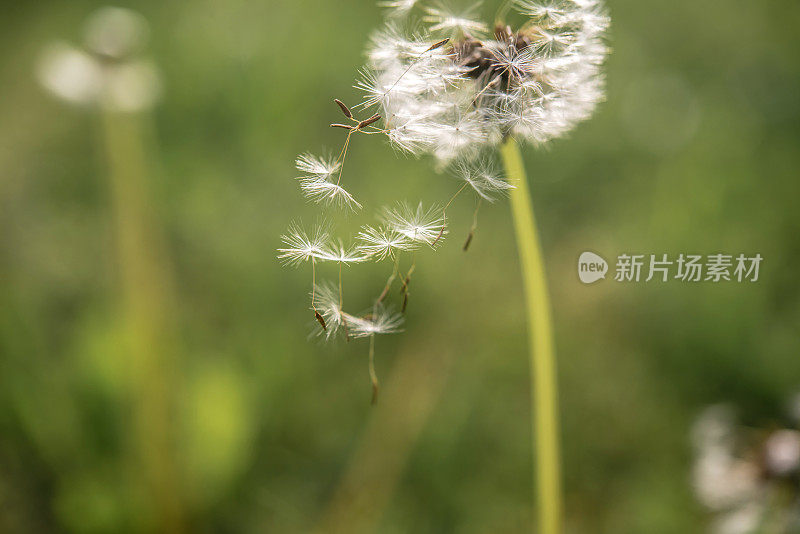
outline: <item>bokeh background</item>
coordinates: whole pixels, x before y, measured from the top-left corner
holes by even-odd
[[[370,407],[366,342],[327,345],[309,339],[308,269],[284,269],[275,258],[280,236],[292,219],[313,222],[316,212],[299,194],[292,162],[299,152],[339,148],[343,134],[326,126],[339,118],[332,97],[355,103],[360,96],[352,86],[368,35],[381,21],[380,9],[367,0],[225,0],[121,2],[143,14],[151,24],[149,55],[160,68],[164,97],[154,109],[110,126],[99,112],[58,102],[36,83],[36,63],[44,47],[57,39],[80,44],[84,19],[100,2],[2,2],[0,38],[0,532],[294,532],[469,533],[528,532],[533,524],[528,369],[520,279],[507,201],[484,206],[470,252],[460,250],[472,219],[473,202],[464,196],[450,209],[451,235],[439,252],[419,255],[404,335],[377,339],[377,367],[383,385],[378,406]],[[709,403],[731,401],[751,424],[769,425],[783,417],[786,399],[800,386],[800,211],[800,60],[800,4],[793,0],[676,0],[669,2],[608,0],[613,19],[607,102],[569,138],[525,155],[548,263],[559,364],[567,521],[569,533],[705,533],[710,517],[692,494],[689,429],[698,412]],[[146,204],[159,267],[168,284],[141,289],[139,302],[159,301],[169,331],[160,342],[160,358],[141,374],[130,354],[139,332],[129,321],[132,289],[125,293],[109,176],[113,129],[141,143]],[[765,258],[758,283],[617,283],[610,279],[585,287],[576,278],[577,256],[590,249],[612,260],[620,253],[759,253]],[[378,137],[361,137],[352,145],[346,171],[349,186],[368,207],[399,200],[441,202],[455,192],[455,181],[432,170],[430,162],[399,156]],[[347,268],[343,277],[349,303],[364,308],[389,275],[381,266]],[[335,221],[343,234],[374,218],[369,211]],[[162,426],[140,413],[148,408],[168,407]]]

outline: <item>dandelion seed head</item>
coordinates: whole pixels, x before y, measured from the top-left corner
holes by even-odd
[[[391,22],[372,37],[368,51],[369,64],[357,86],[364,92],[363,107],[378,106],[385,120],[385,130],[393,145],[414,155],[431,154],[443,165],[488,146],[498,145],[508,135],[536,144],[542,144],[566,134],[592,114],[596,106],[605,97],[602,65],[609,51],[603,40],[609,21],[602,0],[516,0],[512,6],[529,20],[518,30],[498,27],[491,39],[483,35],[489,27],[476,17],[476,6],[460,13],[440,4],[424,6],[426,29],[408,36],[397,23]],[[441,34],[451,37],[447,45],[431,48]]]
[[[71,103],[83,105],[89,104],[97,100],[102,90],[103,80],[103,74],[100,66],[95,59],[85,52],[63,43],[57,43],[52,45],[43,52],[37,65],[37,76],[43,87],[59,98]]]
[[[87,19],[84,31],[84,40],[88,49],[97,54],[118,60],[129,57],[141,51],[147,42],[149,31],[148,23],[143,16],[129,9],[110,6],[105,6],[98,9]]]

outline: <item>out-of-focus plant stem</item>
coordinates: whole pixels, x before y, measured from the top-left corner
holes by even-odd
[[[510,198],[522,273],[527,313],[530,357],[532,416],[537,504],[539,520],[538,534],[560,534],[562,515],[557,390],[556,369],[553,342],[551,313],[543,257],[536,226],[532,202],[519,146],[513,138],[509,138],[501,147],[501,155],[509,181],[515,187],[511,190]]]
[[[130,376],[135,461],[132,468],[145,495],[148,514],[146,530],[167,533],[183,533],[185,518],[172,436],[174,412],[174,334],[171,279],[161,236],[156,227],[153,207],[149,196],[148,179],[149,169],[146,146],[145,116],[141,113],[124,113],[106,110],[102,114],[102,130],[108,167],[110,192],[114,222],[114,233],[122,303],[126,345],[121,353],[127,359]]]

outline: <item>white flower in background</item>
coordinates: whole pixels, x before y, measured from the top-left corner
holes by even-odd
[[[123,60],[142,52],[149,38],[149,27],[145,18],[132,10],[116,7],[106,6],[98,9],[88,18],[84,30],[84,39],[87,49],[99,55],[118,60]]]
[[[113,7],[103,7],[90,16],[86,24],[84,35],[85,49],[58,42],[47,47],[40,57],[36,68],[37,76],[42,86],[56,96],[72,104],[85,105],[95,105],[111,111],[134,112],[148,109],[155,104],[161,93],[161,85],[157,69],[151,61],[140,57],[147,41],[148,27],[144,18],[131,10]]]
[[[40,82],[44,87],[58,97],[74,104],[86,105],[96,101],[100,95],[103,82],[103,74],[102,69],[96,59],[87,53],[62,43],[51,44],[42,54],[37,65],[37,75]]]
[[[782,429],[774,432],[770,435],[765,444],[765,451],[764,460],[766,469],[771,473],[780,476],[787,476],[798,471],[800,464],[800,432],[788,429]]]
[[[800,432],[793,429],[759,429],[737,423],[731,408],[725,405],[708,407],[697,419],[691,432],[695,455],[692,478],[697,499],[713,513],[712,530],[714,534],[788,534],[800,527],[800,509],[797,505],[800,494],[797,475],[800,468]]]

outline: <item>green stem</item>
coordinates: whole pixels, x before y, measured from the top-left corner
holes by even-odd
[[[515,187],[511,190],[510,198],[525,292],[530,350],[531,396],[535,450],[535,474],[539,520],[539,534],[559,534],[561,530],[561,502],[558,413],[556,374],[550,306],[543,258],[536,227],[534,213],[523,162],[518,144],[510,137],[502,146],[500,151],[509,181]]]
[[[140,114],[114,112],[106,109],[102,114],[102,130],[108,166],[117,258],[128,344],[126,358],[129,362],[133,401],[133,429],[136,440],[137,457],[135,472],[147,496],[148,506],[154,517],[145,519],[145,523],[154,522],[150,531],[167,533],[179,533],[185,531],[183,505],[178,485],[179,475],[173,447],[173,437],[175,355],[172,316],[172,282],[161,237],[156,227],[152,204],[148,190],[148,163],[145,139],[144,117]]]

